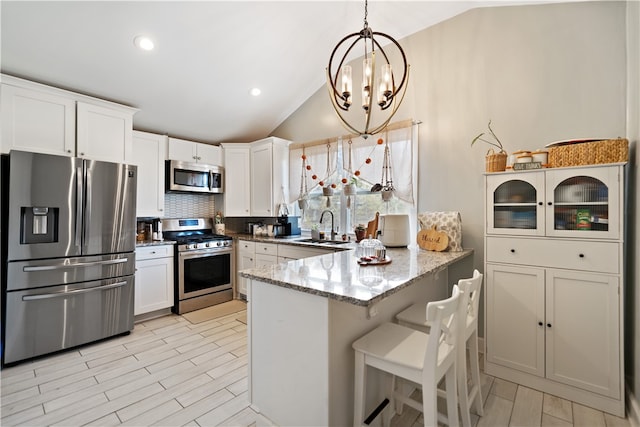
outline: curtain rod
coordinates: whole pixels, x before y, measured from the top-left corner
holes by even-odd
[[[338,139],[347,140],[351,138],[357,138],[359,135],[352,134],[342,135],[342,136],[319,140],[312,141],[301,143],[294,143],[289,145],[289,149],[292,150],[311,147],[316,146],[330,144],[337,142]],[[412,119],[408,119],[401,121],[392,123],[387,126],[385,130],[391,131],[420,124],[423,122],[419,121],[415,121]]]

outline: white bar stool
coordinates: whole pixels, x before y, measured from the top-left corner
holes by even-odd
[[[480,416],[484,416],[480,380],[478,353],[478,334],[477,330],[480,293],[482,285],[483,275],[476,269],[471,279],[459,279],[458,287],[468,295],[468,306],[466,312],[466,325],[465,332],[461,337],[461,341],[459,345],[458,378],[458,391],[463,427],[471,427],[470,411],[471,407],[475,402],[476,413]],[[424,315],[425,303],[416,303],[395,316],[398,324],[416,329],[425,332],[429,330],[428,320]],[[467,375],[466,350],[468,344],[469,350],[468,359],[471,372],[471,386],[469,387],[467,381]]]
[[[438,419],[437,404],[437,385],[444,377],[446,386],[447,414],[447,424],[452,427],[458,427],[456,376],[457,348],[460,341],[456,335],[461,306],[467,300],[464,294],[456,285],[449,299],[427,303],[425,312],[431,326],[430,334],[425,333],[393,323],[385,323],[352,343],[355,351],[354,426],[362,426],[366,416],[364,404],[365,398],[367,365],[392,374],[391,388],[388,396],[391,403],[386,407],[395,408],[397,401],[415,408],[423,412],[426,426],[437,426]],[[395,380],[396,376],[422,385],[422,403],[401,394],[401,390],[396,390]],[[383,424],[389,427],[392,414],[388,411],[383,411]]]

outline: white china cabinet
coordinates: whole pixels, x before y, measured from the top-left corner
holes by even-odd
[[[155,311],[172,307],[174,303],[174,251],[173,245],[168,244],[164,245],[142,246],[136,248],[135,296],[134,309],[134,315],[140,315]]]
[[[168,158],[171,160],[177,160],[194,163],[199,163],[218,166],[222,164],[222,150],[219,146],[201,143],[175,138],[169,138]]]
[[[11,149],[50,154],[81,157],[91,159],[123,163],[129,163],[132,158],[132,130],[133,116],[137,109],[6,75],[2,75],[2,84],[0,90],[2,116],[1,153],[8,153]]]
[[[623,223],[624,164],[589,166],[486,174],[485,270],[486,274],[485,314],[486,373],[624,417],[623,344]]]
[[[136,217],[164,217],[165,173],[164,169],[167,151],[167,136],[138,131],[133,131],[133,163],[138,166]]]

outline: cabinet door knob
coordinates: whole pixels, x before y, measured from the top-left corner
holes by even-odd
[[[538,324],[539,326],[543,326],[543,322],[541,321],[539,321]]]
[[[538,205],[542,206],[543,204],[543,202],[538,202]]]
[[[549,323],[547,323],[547,327],[550,328],[551,328],[552,325]]]
[[[67,150],[67,153],[71,153],[72,151],[71,150]]]
[[[515,253],[515,249],[510,249],[511,254],[512,253]]]
[[[548,202],[548,204],[547,202],[548,206],[552,206],[552,202]]]
[[[584,258],[586,256],[582,253],[581,252],[578,256],[581,258]]]

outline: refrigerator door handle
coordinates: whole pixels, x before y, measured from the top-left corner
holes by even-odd
[[[46,299],[69,296],[70,295],[75,295],[89,292],[106,290],[121,287],[127,284],[126,280],[121,282],[118,282],[108,285],[94,287],[90,288],[74,290],[65,292],[48,293],[44,294],[30,295],[26,295],[22,297],[22,301],[29,301]]]
[[[90,230],[90,221],[92,214],[91,209],[92,211],[92,175],[90,170],[87,166],[85,160],[85,167],[84,171],[85,175],[84,179],[85,183],[85,201],[83,223],[83,233],[82,237],[83,247],[83,254],[85,251],[85,247],[88,246],[88,242],[86,240],[88,237],[88,230]]]
[[[125,263],[129,260],[126,258],[118,258],[109,260],[89,262],[82,262],[70,264],[60,264],[37,266],[27,266],[23,267],[23,272],[51,271],[50,270],[66,269],[80,267],[88,267],[104,265],[109,265]]]
[[[83,167],[76,167],[76,196],[77,200],[76,203],[75,226],[75,244],[77,247],[81,247],[82,241],[82,213],[84,201],[83,192],[83,187],[82,183],[83,179]]]

